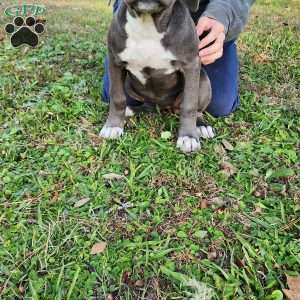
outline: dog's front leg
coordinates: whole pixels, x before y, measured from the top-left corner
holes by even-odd
[[[184,153],[194,152],[198,151],[201,147],[199,137],[199,132],[196,126],[198,105],[199,93],[200,67],[198,60],[197,60],[183,69],[185,81],[183,102],[181,102],[180,113],[180,123],[179,134],[177,142],[177,147],[181,149]]]
[[[111,139],[116,139],[120,137],[123,133],[124,129],[125,118],[126,102],[126,98],[124,90],[125,70],[121,67],[115,64],[113,56],[109,52],[109,70],[111,82],[110,85],[110,98],[109,115],[107,120],[100,133],[100,137]]]

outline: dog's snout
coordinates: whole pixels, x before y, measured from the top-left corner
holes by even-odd
[[[141,13],[150,13],[150,14],[159,12],[165,8],[165,3],[162,2],[165,0],[125,0],[128,6],[135,10],[136,12]]]

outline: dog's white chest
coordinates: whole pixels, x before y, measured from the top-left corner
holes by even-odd
[[[170,51],[165,49],[161,43],[162,38],[164,37],[164,33],[159,33],[156,28],[152,17],[149,15],[133,18],[127,11],[127,22],[125,26],[125,29],[128,36],[125,49],[120,54],[121,60],[127,62],[127,68],[140,82],[144,84],[146,83],[146,79],[142,71],[146,66],[155,69],[164,69],[166,74],[172,73],[175,69],[171,63],[172,60],[175,60],[175,56]]]

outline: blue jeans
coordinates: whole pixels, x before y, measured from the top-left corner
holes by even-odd
[[[231,41],[224,44],[223,56],[212,64],[203,67],[206,71],[211,82],[212,90],[212,100],[207,109],[207,112],[216,117],[222,117],[227,116],[238,108],[240,104],[239,91],[239,63],[235,41]],[[110,101],[109,91],[110,81],[108,67],[108,58],[106,57],[104,65],[104,71],[102,91],[102,99],[105,103]],[[127,95],[127,104],[130,106],[137,106],[142,103],[133,99]],[[114,12],[117,10],[119,1],[117,0],[114,4]]]

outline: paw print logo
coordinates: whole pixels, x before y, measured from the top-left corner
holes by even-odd
[[[11,43],[13,47],[18,47],[24,44],[32,47],[36,47],[39,42],[39,35],[45,31],[45,27],[43,23],[37,22],[35,18],[29,15],[24,21],[23,17],[18,16],[14,18],[13,23],[6,24],[5,31],[9,34],[11,34]]]

